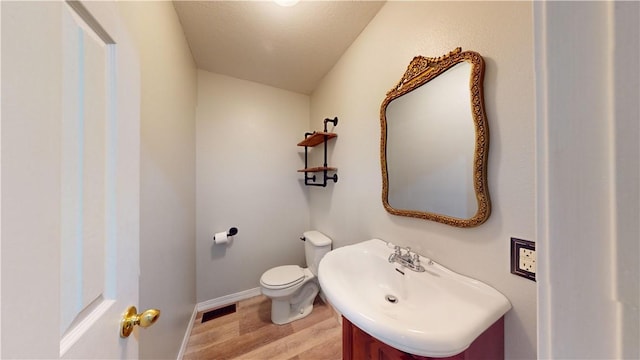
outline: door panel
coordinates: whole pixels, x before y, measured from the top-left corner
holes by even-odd
[[[113,68],[108,56],[109,46],[91,32],[90,27],[68,6],[63,13],[63,98],[61,170],[62,181],[61,200],[61,258],[61,288],[62,334],[73,331],[72,322],[77,323],[90,314],[89,307],[96,308],[104,301],[105,267],[107,196],[112,196],[113,188],[106,188],[106,156],[114,145],[113,138],[107,139],[107,103],[113,103],[108,92],[108,83],[112,78],[110,72]]]
[[[2,127],[1,138],[2,272],[2,358],[138,358],[137,334],[123,340],[119,335],[119,321],[123,312],[138,301],[139,176],[139,67],[134,50],[113,2],[66,3],[60,2],[6,2],[2,1]]]

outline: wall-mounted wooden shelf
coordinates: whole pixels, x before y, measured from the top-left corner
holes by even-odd
[[[315,167],[311,168],[307,168],[298,170],[298,172],[305,172],[305,173],[309,172],[313,172],[332,171],[337,171],[337,168],[333,167]]]
[[[313,134],[307,137],[302,141],[297,144],[299,146],[304,146],[313,147],[322,143],[332,138],[339,136],[335,133],[321,132],[314,132]],[[326,136],[326,140],[325,139]]]
[[[324,119],[324,130],[321,132],[305,133],[305,139],[296,145],[305,147],[305,168],[297,171],[305,173],[305,185],[318,186],[326,187],[327,183],[327,180],[333,180],[335,184],[338,180],[338,175],[336,174],[329,176],[326,174],[330,171],[336,171],[337,168],[327,166],[327,141],[337,137],[337,134],[328,132],[327,129],[327,123],[332,122],[336,126],[338,122],[338,118],[336,117],[333,119]],[[308,167],[308,148],[316,146],[320,144],[324,144],[324,162],[323,166],[317,167]],[[318,172],[322,172],[322,182],[316,182],[316,175],[308,175],[308,173],[316,173]]]

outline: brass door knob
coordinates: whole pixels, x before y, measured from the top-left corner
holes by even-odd
[[[120,336],[124,338],[128,337],[131,333],[136,325],[138,325],[144,328],[148,327],[154,324],[158,319],[160,315],[160,310],[155,309],[151,309],[147,310],[140,314],[138,314],[135,306],[130,306],[127,310],[123,315],[120,324]]]

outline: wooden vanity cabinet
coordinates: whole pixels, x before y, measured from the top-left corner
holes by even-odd
[[[424,357],[403,352],[388,345],[380,341],[363,331],[353,324],[346,318],[342,317],[343,339],[343,360],[463,360],[488,359],[495,360],[504,359],[504,318],[502,317],[486,330],[463,352],[449,357],[441,358]]]

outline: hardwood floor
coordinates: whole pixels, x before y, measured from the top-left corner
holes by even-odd
[[[264,359],[303,360],[337,360],[342,359],[342,337],[341,326],[330,307],[317,299],[311,314],[304,318],[285,325],[276,325],[271,322],[270,315],[271,302],[266,296],[258,296],[238,303],[236,312],[202,323],[202,312],[197,315],[183,359],[188,360],[212,360],[233,359],[260,360]]]

